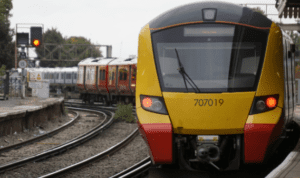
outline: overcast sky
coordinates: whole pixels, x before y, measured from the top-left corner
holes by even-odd
[[[13,0],[13,8],[11,12],[12,16],[10,19],[11,23],[11,28],[15,29],[17,23],[39,23],[44,24],[44,31],[53,27],[62,33],[63,37],[82,36],[90,40],[95,44],[112,45],[112,52],[113,57],[127,57],[130,55],[137,55],[138,43],[138,36],[141,28],[151,20],[162,13],[172,8],[182,5],[194,2],[201,2],[202,0],[194,1],[196,0]],[[224,1],[239,4],[253,3],[266,4],[275,4],[275,0],[222,0]],[[268,13],[277,14],[277,11],[274,5],[270,5],[267,9]],[[282,23],[295,23],[295,20],[287,19],[282,18]],[[18,32],[29,32],[30,29],[18,28]],[[271,20],[280,21],[276,16],[268,16]],[[106,50],[102,47],[103,55],[106,55]],[[18,27],[31,27],[24,25],[18,25]],[[264,11],[267,6],[260,6]],[[31,51],[30,57],[34,56]],[[254,7],[252,4],[247,6]]]

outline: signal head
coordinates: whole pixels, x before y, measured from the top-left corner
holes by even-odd
[[[35,39],[33,40],[33,44],[35,47],[39,47],[40,43],[41,42],[37,39]]]

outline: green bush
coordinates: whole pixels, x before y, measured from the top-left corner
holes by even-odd
[[[65,107],[65,114],[68,115],[68,110],[66,106]]]
[[[132,112],[132,104],[127,105],[121,104],[117,104],[117,109],[115,113],[114,117],[117,121],[124,120],[129,123],[131,123],[135,122],[135,119]]]

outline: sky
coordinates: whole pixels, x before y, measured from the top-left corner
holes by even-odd
[[[137,55],[138,45],[138,36],[142,27],[159,15],[173,8],[186,4],[196,2],[201,2],[204,0],[146,0],[60,0],[13,0],[13,8],[11,11],[12,17],[10,18],[11,28],[16,29],[16,24],[18,24],[18,32],[29,32],[31,24],[36,23],[44,25],[44,32],[48,29],[55,28],[62,33],[63,37],[80,36],[90,39],[92,43],[103,45],[112,45],[112,57],[129,57],[129,55]],[[248,7],[254,7],[258,6],[249,4],[270,4],[267,9],[268,13],[276,14],[278,13],[274,5],[276,0],[222,0],[225,2],[229,2],[237,4],[247,4]],[[286,19],[282,18],[282,23],[295,23],[295,19]],[[267,16],[273,20],[280,22],[277,15]],[[29,50],[29,57],[35,57],[33,50]],[[106,56],[106,50],[103,46],[101,49],[103,55]],[[265,11],[266,6],[258,5]]]

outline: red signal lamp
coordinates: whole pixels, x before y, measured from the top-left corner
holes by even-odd
[[[34,39],[33,42],[34,46],[37,47],[40,45],[40,41],[36,39]]]
[[[142,102],[143,106],[147,108],[151,107],[152,103],[152,102],[151,98],[147,97],[145,97]]]
[[[267,97],[266,104],[268,108],[272,108],[276,106],[277,104],[277,100],[273,97],[269,97],[268,99]]]

